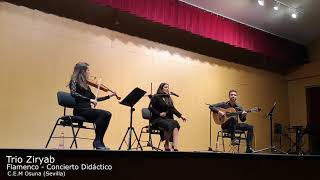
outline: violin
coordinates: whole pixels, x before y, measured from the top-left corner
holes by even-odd
[[[109,91],[114,94],[115,94],[116,98],[119,100],[122,98],[118,96],[115,92],[111,90],[101,83],[99,83],[99,84],[91,80],[87,80],[87,84],[91,86],[99,89],[105,92],[109,92]]]

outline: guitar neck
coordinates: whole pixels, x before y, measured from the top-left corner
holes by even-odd
[[[233,116],[242,114],[243,111],[237,111],[235,112],[230,112],[226,114],[229,116]],[[245,112],[249,113],[252,112],[250,111],[252,110],[249,110]]]

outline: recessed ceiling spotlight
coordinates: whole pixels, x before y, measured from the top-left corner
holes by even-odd
[[[277,11],[278,9],[279,11],[279,5],[280,5],[277,1],[276,3],[273,8],[273,9]]]
[[[300,17],[303,12],[299,11],[296,7],[293,7],[280,1],[281,0],[269,0],[273,2],[271,3],[270,1],[270,5],[274,4],[273,5],[273,9],[276,11],[279,11],[280,9],[283,10],[287,10],[291,13],[291,17],[294,19],[298,18],[298,13]],[[261,6],[264,6],[265,5],[265,1],[263,0],[258,0],[258,4]],[[269,1],[268,2],[269,4]]]
[[[264,0],[258,0],[258,4],[261,6],[264,6]]]
[[[297,13],[295,12],[291,14],[291,17],[295,19],[297,18]]]

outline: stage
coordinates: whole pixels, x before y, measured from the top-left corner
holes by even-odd
[[[305,179],[317,177],[318,173],[312,169],[320,163],[320,156],[302,155],[259,154],[239,154],[208,152],[167,152],[145,151],[107,151],[85,150],[53,150],[31,149],[0,149],[1,157],[1,179],[6,179],[10,176],[15,176],[23,178],[28,177],[51,177],[58,178],[63,177],[72,179],[83,176],[107,179],[171,179],[175,178],[194,179],[216,178],[231,179],[235,178],[240,179],[278,179],[282,178],[287,179]]]

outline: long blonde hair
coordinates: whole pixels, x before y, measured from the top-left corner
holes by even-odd
[[[73,81],[76,82],[82,87],[87,90],[88,89],[87,78],[87,70],[89,66],[89,64],[84,62],[79,62],[75,65],[74,69],[73,74],[72,73],[71,79],[69,83],[69,86],[71,86],[71,82]]]

